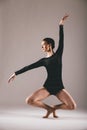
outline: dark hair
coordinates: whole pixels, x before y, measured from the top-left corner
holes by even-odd
[[[44,38],[43,41],[45,41],[49,44],[51,44],[53,50],[55,47],[55,41],[51,38]]]

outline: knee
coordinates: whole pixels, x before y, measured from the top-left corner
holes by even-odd
[[[77,108],[77,107],[76,103],[73,103],[72,108],[73,110]]]
[[[25,102],[27,103],[25,104],[30,104],[30,105],[34,104],[35,100],[34,102],[34,98],[33,100],[30,96],[29,98],[26,98]]]
[[[72,104],[68,106],[70,110],[75,110],[77,107],[76,103],[72,103]]]

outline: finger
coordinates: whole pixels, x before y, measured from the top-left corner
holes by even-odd
[[[14,78],[14,76],[12,79],[13,82]]]
[[[68,18],[69,16],[67,13],[62,19],[64,20]]]
[[[9,78],[8,83],[10,83],[10,79]]]
[[[9,78],[8,83],[11,83],[9,82],[13,79],[11,78]]]

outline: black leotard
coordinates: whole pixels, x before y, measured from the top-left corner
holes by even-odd
[[[26,66],[23,68],[15,72],[16,75],[23,73],[26,71],[42,66],[44,66],[46,68],[48,76],[47,74],[47,78],[43,86],[45,87],[50,94],[55,95],[61,90],[64,88],[62,80],[62,57],[64,42],[63,26],[64,25],[60,25],[59,28],[59,45],[57,51],[51,56],[47,58],[43,58],[36,62],[30,65]]]

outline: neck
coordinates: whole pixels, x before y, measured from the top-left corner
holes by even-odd
[[[52,51],[47,52],[47,56],[45,57],[49,57],[53,55],[54,53],[53,49]]]

